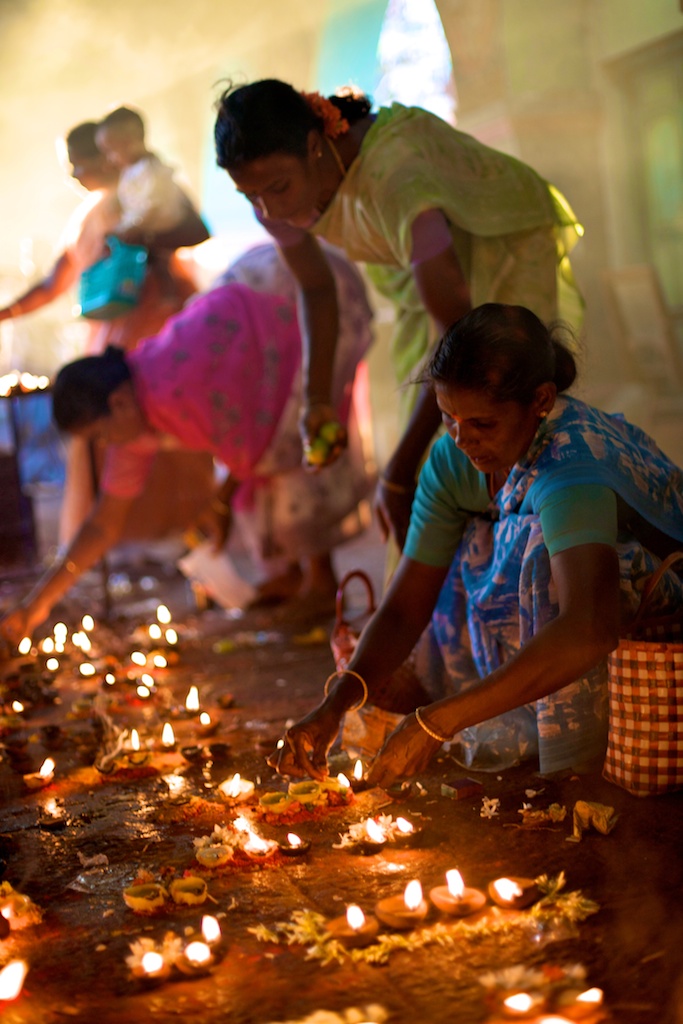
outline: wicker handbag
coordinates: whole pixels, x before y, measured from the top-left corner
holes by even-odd
[[[368,759],[374,756],[383,744],[385,739],[405,716],[419,706],[430,701],[417,676],[410,657],[381,685],[374,689],[372,704],[368,703],[358,711],[349,711],[345,716],[342,734],[342,745],[350,754]],[[355,570],[348,573],[339,584],[336,597],[336,619],[330,642],[336,666],[339,671],[348,665],[356,646],[362,629],[376,609],[372,584],[367,574],[360,570]],[[367,597],[367,607],[364,613],[350,621],[344,618],[343,607],[346,587],[354,579],[359,580],[365,589]]]
[[[647,604],[665,572],[676,563],[683,560],[683,552],[675,552],[663,561],[647,582],[638,612],[628,631],[608,658],[609,716],[608,746],[603,772],[605,778],[637,796],[653,795],[683,787],[683,607],[672,615],[655,618],[647,618]]]

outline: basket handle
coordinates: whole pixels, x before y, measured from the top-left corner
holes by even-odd
[[[372,583],[367,574],[361,570],[352,570],[345,575],[340,582],[336,594],[336,619],[338,624],[343,622],[343,606],[344,592],[347,585],[352,579],[357,578],[364,584],[367,593],[368,607],[365,614],[372,614],[376,608]]]
[[[630,631],[638,627],[646,610],[648,604],[661,579],[668,570],[679,561],[683,561],[683,551],[674,551],[664,559],[660,565],[650,576],[644,586],[639,607],[637,612],[629,627]]]

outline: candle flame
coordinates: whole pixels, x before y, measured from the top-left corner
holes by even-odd
[[[151,639],[156,640],[161,639],[163,634],[160,625],[157,623],[153,623],[148,627],[148,632]]]
[[[59,642],[64,643],[67,637],[68,631],[66,624],[62,622],[59,622],[54,625],[53,632],[56,641]]]
[[[80,631],[77,631],[72,634],[71,640],[74,647],[80,648],[82,640],[81,639],[83,635]]]
[[[464,891],[464,882],[460,872],[456,869],[446,871],[447,886],[450,894],[457,899],[462,898]]]
[[[224,782],[219,785],[219,789],[229,797],[234,798],[239,797],[241,790],[241,777],[239,773],[235,773],[235,775],[229,779],[224,780]],[[241,829],[245,831],[249,831],[248,826],[247,829]]]
[[[360,759],[357,759],[354,765],[353,774],[355,781],[362,781],[363,779],[364,771],[362,763]]]
[[[421,904],[423,897],[422,888],[419,880],[415,879],[407,884],[404,894],[404,903],[409,910],[416,910]]]
[[[148,673],[141,673],[140,680],[142,684],[150,688],[154,687],[154,678]]]
[[[0,1000],[7,1001],[15,999],[20,993],[28,970],[28,966],[25,961],[13,961],[4,966],[0,972]]]
[[[167,659],[162,655],[156,654],[153,659],[154,666],[157,668],[163,668],[167,667]]]
[[[47,654],[51,654],[54,650],[55,643],[52,637],[46,637],[40,644],[42,651]]]
[[[18,645],[18,650],[21,655],[25,655],[29,653],[31,649],[32,643],[30,637],[25,637],[21,639]]]
[[[234,828],[238,831],[247,833],[251,831],[251,827],[249,821],[243,816],[239,816],[233,820],[233,824]]]
[[[160,604],[157,608],[156,614],[159,622],[166,625],[171,622],[171,614],[167,606]]]
[[[503,1001],[503,1005],[508,1009],[512,1010],[518,1013],[526,1013],[533,1007],[534,1000],[528,993],[520,992],[509,996]]]
[[[88,662],[80,664],[79,669],[80,673],[85,677],[90,677],[94,675],[96,671],[95,666]]]
[[[406,819],[399,816],[396,820],[396,824],[397,828],[402,834],[407,835],[414,831],[414,827],[412,823]]]
[[[372,841],[380,843],[386,842],[386,835],[382,827],[373,819],[370,818],[365,821],[365,828],[368,836]]]
[[[201,726],[208,727],[211,723],[211,718],[210,714],[206,712],[202,712],[199,717],[199,722]]]
[[[146,699],[151,696],[151,692],[149,688],[143,684],[139,684],[136,689],[137,695],[142,699]]]
[[[518,884],[509,878],[501,878],[494,881],[493,886],[500,898],[506,901],[510,901],[522,895],[522,890]]]
[[[361,929],[365,923],[366,919],[362,909],[357,905],[348,905],[346,913],[346,918],[350,928],[356,931]]]
[[[53,772],[55,768],[55,761],[51,758],[47,758],[43,763],[39,771],[39,773],[42,778],[46,778],[50,776]]]
[[[44,803],[43,810],[46,815],[53,817],[59,817],[59,808],[57,802],[54,798],[50,798]]]
[[[582,992],[577,997],[577,1002],[588,1005],[597,1006],[602,1005],[603,995],[603,991],[599,988],[595,987]]]
[[[196,685],[192,685],[189,690],[185,702],[185,707],[188,712],[195,712],[199,710],[200,702],[198,689]]]
[[[168,644],[175,645],[178,641],[178,635],[176,629],[170,628],[165,631],[165,638]]]
[[[221,937],[221,930],[220,925],[217,919],[210,915],[205,915],[202,919],[201,928],[204,939],[207,944],[215,943],[219,941]]]
[[[337,777],[337,782],[338,780],[339,785],[345,788],[349,788],[351,784],[349,779],[344,773],[340,772]]]
[[[12,703],[12,711],[16,713],[20,713],[24,711],[24,706],[22,702],[15,699]]]
[[[130,661],[139,666],[145,666],[147,660],[146,656],[143,652],[139,651],[133,651],[130,656]]]
[[[285,743],[284,738],[279,738],[276,744],[276,749],[281,749],[284,747]]]
[[[164,960],[162,955],[155,951],[148,951],[141,957],[141,965],[144,971],[148,974],[153,974],[158,972],[164,967]]]
[[[202,965],[207,963],[211,958],[211,952],[209,947],[205,942],[197,941],[193,941],[185,948],[185,956],[190,962],[196,965]]]
[[[134,751],[140,751],[140,740],[138,730],[134,728],[131,731],[130,741],[131,743],[131,749]]]
[[[301,838],[296,834],[292,833],[288,833],[286,838],[289,845],[293,847],[297,847],[301,846],[302,842]]]
[[[52,658],[47,659],[46,664],[46,668],[51,671],[56,671],[59,667],[59,662],[57,658],[52,657]]]
[[[264,853],[270,849],[270,843],[250,830],[249,833],[249,838],[244,847],[245,852],[249,852]]]
[[[105,682],[110,685],[112,685],[116,682],[116,678],[114,674],[112,673],[107,673],[105,676]]]
[[[167,722],[163,725],[162,736],[162,745],[169,747],[174,745],[175,741],[175,735],[171,723]]]
[[[92,631],[95,625],[94,620],[92,616],[87,614],[82,617],[81,623],[84,630],[88,631]]]

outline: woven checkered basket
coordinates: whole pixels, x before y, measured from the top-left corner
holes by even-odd
[[[650,579],[643,593],[640,609],[626,636],[608,657],[609,703],[609,729],[607,753],[603,771],[604,777],[637,796],[657,794],[683,787],[683,613],[649,621],[645,616],[648,601],[664,573],[677,561],[683,561],[683,553],[675,553],[666,559]]]

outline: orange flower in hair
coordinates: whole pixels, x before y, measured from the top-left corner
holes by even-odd
[[[302,91],[301,95],[314,114],[323,122],[323,131],[326,136],[333,139],[349,131],[349,122],[342,116],[338,107],[327,98],[317,92],[306,92]]]

